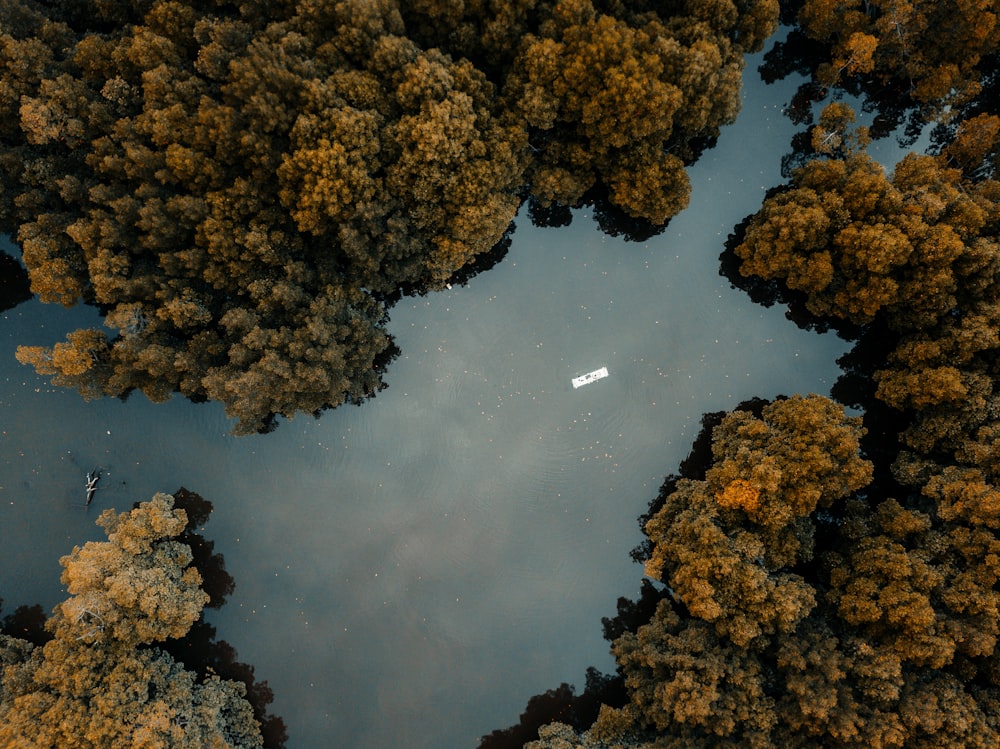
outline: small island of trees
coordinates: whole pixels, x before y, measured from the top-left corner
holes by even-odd
[[[251,749],[265,746],[261,722],[249,700],[246,682],[221,678],[210,669],[200,676],[170,654],[199,620],[204,606],[222,604],[205,590],[204,581],[194,561],[200,547],[203,562],[212,562],[211,546],[189,531],[189,516],[170,495],[158,494],[125,514],[106,509],[97,522],[107,533],[107,541],[86,543],[61,559],[62,578],[70,596],[53,610],[37,640],[0,633],[0,744],[6,747],[64,747],[68,749],[104,749],[122,746]],[[207,504],[194,494],[181,489],[186,501]],[[272,717],[263,721],[272,731],[280,721]]]

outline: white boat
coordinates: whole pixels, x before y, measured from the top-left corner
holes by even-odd
[[[606,366],[601,368],[580,376],[573,378],[572,383],[574,389],[578,388],[609,376]]]

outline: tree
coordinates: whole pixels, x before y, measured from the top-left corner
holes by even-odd
[[[734,252],[744,261],[740,273],[780,279],[790,288],[807,294],[807,308],[814,314],[845,319],[858,324],[869,324],[883,309],[891,325],[899,330],[930,326],[947,315],[957,305],[955,296],[967,259],[984,251],[976,247],[994,211],[987,191],[965,189],[960,170],[948,168],[941,158],[910,154],[898,163],[891,178],[853,143],[841,158],[813,159],[795,172],[788,189],[766,200],[760,212],[752,219],[743,242]],[[830,105],[815,133],[824,134],[818,141],[839,143],[850,136],[827,116],[836,105]]]
[[[857,456],[862,431],[858,419],[845,417],[842,410],[826,398],[798,396],[766,406],[759,419],[745,410],[729,414],[713,432],[713,464],[703,481],[681,479],[645,528],[653,550],[645,565],[646,575],[663,581],[692,616],[713,624],[716,633],[744,647],[763,634],[790,633],[815,604],[814,592],[796,569],[813,559],[814,527],[809,516],[869,482],[872,467]]]
[[[759,48],[777,16],[774,0],[681,4],[660,15],[613,3],[599,11],[587,0],[528,3],[404,3],[397,0],[210,5],[171,0],[122,5],[3,0],[0,6],[0,166],[0,229],[18,237],[33,291],[46,302],[98,305],[111,332],[77,331],[63,344],[26,346],[19,359],[89,397],[143,392],[155,402],[179,393],[195,400],[220,400],[241,433],[269,430],[277,417],[316,412],[377,394],[394,349],[385,328],[387,303],[404,291],[435,289],[472,273],[503,241],[523,198],[574,204],[595,184],[631,215],[661,223],[687,205],[688,184],[682,168],[737,110],[743,51]]]
[[[907,446],[923,454],[946,450],[963,463],[997,476],[996,450],[991,439],[996,430],[995,357],[1000,309],[1000,257],[995,230],[1000,186],[983,166],[996,138],[991,117],[982,115],[956,127],[953,139],[935,156],[907,154],[890,177],[860,149],[865,137],[848,131],[853,115],[840,104],[827,108],[812,138],[828,156],[813,159],[796,171],[788,187],[766,199],[734,253],[744,261],[739,272],[777,282],[804,296],[806,308],[814,314],[855,323],[858,331],[887,329],[895,342],[868,375],[876,397],[911,420],[900,436]]]
[[[589,0],[564,0],[554,7],[551,20],[541,24],[538,33],[527,37],[505,90],[512,107],[529,127],[537,154],[528,174],[533,195],[545,206],[553,202],[574,205],[597,183],[608,186],[612,201],[631,215],[662,223],[687,206],[689,187],[682,166],[695,155],[692,140],[716,138],[720,126],[731,122],[738,112],[743,52],[757,49],[776,22],[776,7],[769,3],[753,3],[747,12],[767,21],[765,27],[736,34],[735,29],[744,20],[733,3],[721,2],[711,9],[700,3],[685,4],[677,14],[614,15],[600,12]]]
[[[158,494],[129,513],[103,512],[98,522],[109,536],[106,542],[89,542],[62,559],[63,575],[70,597],[58,606],[45,626],[54,638],[41,647],[4,635],[0,639],[0,741],[9,746],[112,747],[117,746],[262,747],[259,729],[243,684],[212,677],[200,679],[155,645],[170,638],[182,637],[197,619],[209,597],[200,589],[201,577],[191,565],[191,548],[177,540],[188,522],[183,510],[174,510],[172,496]]]
[[[797,17],[803,29],[812,39],[831,45],[831,60],[817,69],[817,78],[830,85],[845,75],[871,75],[884,83],[897,83],[916,101],[940,113],[971,98],[979,91],[979,65],[981,58],[995,50],[1000,38],[997,4],[991,0],[960,0],[949,2],[891,0],[834,2],[830,0],[805,0]]]
[[[736,410],[719,421],[712,434],[712,462],[701,479],[691,477],[667,481],[645,528],[651,542],[645,569],[665,586],[655,608],[632,606],[646,621],[609,630],[614,654],[630,697],[622,708],[605,707],[589,730],[581,734],[556,725],[540,732],[539,746],[660,746],[782,747],[787,746],[990,746],[1000,738],[992,711],[996,698],[997,572],[999,494],[978,472],[950,468],[924,479],[922,494],[900,501],[867,493],[872,465],[859,457],[861,425],[828,400],[813,396],[774,401],[758,413]]]

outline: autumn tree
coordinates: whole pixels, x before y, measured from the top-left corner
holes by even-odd
[[[777,7],[770,3],[753,3],[742,9],[729,2],[679,4],[675,12],[611,15],[588,0],[562,0],[535,34],[527,36],[504,93],[529,129],[537,156],[528,171],[532,194],[543,203],[576,204],[596,183],[606,186],[612,202],[630,214],[661,223],[686,207],[690,188],[682,167],[694,156],[692,140],[717,137],[720,126],[732,122],[737,114],[744,52],[758,50],[776,22]]]
[[[268,430],[277,416],[312,413],[375,395],[395,348],[385,330],[388,301],[403,291],[439,288],[483,258],[503,239],[522,200],[533,191],[537,200],[574,204],[597,183],[628,213],[662,223],[686,204],[688,187],[683,167],[736,114],[743,52],[758,49],[775,24],[774,0],[679,4],[655,13],[587,0],[530,3],[354,1],[201,5],[175,0],[115,6],[97,2],[54,5],[27,0],[3,0],[0,4],[0,173],[0,228],[18,238],[34,292],[45,302],[96,304],[110,331],[76,331],[62,343],[27,342],[19,359],[89,397],[143,392],[156,402],[178,392],[192,399],[222,401],[240,433]]]
[[[810,516],[868,483],[872,468],[857,456],[861,430],[858,418],[846,418],[840,408],[825,398],[798,396],[766,406],[759,419],[747,411],[732,412],[713,432],[713,464],[703,481],[679,480],[664,506],[645,525],[654,549],[645,565],[646,575],[664,581],[692,615],[714,625],[716,633],[744,647],[760,635],[791,631],[814,605],[814,594],[799,574],[790,571],[812,560],[814,527]]]
[[[661,595],[634,607],[646,620],[610,630],[612,649],[630,697],[622,707],[605,707],[585,732],[558,724],[540,729],[537,749],[601,746],[624,747],[950,746],[989,747],[1000,739],[994,711],[999,687],[995,669],[997,626],[997,494],[979,473],[952,469],[928,480],[919,496],[904,493],[902,501],[868,492],[873,466],[859,455],[863,428],[827,398],[798,396],[777,400],[759,411],[737,410],[724,417],[712,431],[712,459],[703,477],[668,480],[645,529],[650,539],[645,572],[662,582]]]
[[[258,29],[231,14],[205,15],[180,2],[158,2],[115,35],[56,36],[71,52],[23,84],[20,111],[22,149],[38,151],[30,170],[11,161],[14,214],[6,226],[16,228],[35,291],[44,301],[97,303],[113,333],[78,331],[60,345],[24,347],[20,359],[89,397],[142,391],[155,401],[177,392],[196,400],[219,399],[244,433],[269,428],[275,414],[314,413],[347,401],[358,402],[382,388],[381,371],[392,352],[385,307],[373,294],[390,294],[401,285],[437,285],[499,241],[517,208],[521,147],[518,132],[493,122],[491,85],[470,65],[423,51],[405,37],[392,4],[350,3],[322,10],[305,3],[293,18]],[[25,33],[44,35],[48,18],[23,10]],[[10,39],[10,68],[15,68],[18,39]]]
[[[669,595],[659,603],[649,623],[620,635],[612,647],[632,698],[624,708],[604,711],[591,732],[604,736],[670,736],[681,745],[699,745],[699,739],[716,746],[781,746],[778,692],[781,667],[774,659],[777,644],[796,640],[823,601],[812,566],[815,556],[817,517],[830,511],[870,480],[872,466],[858,456],[861,423],[825,398],[796,396],[764,407],[759,418],[749,411],[733,411],[712,432],[712,463],[703,480],[685,479],[666,485],[662,506],[645,526],[652,543],[645,573],[663,581]]]
[[[58,606],[45,626],[54,637],[42,647],[4,635],[0,642],[0,740],[7,746],[109,747],[113,746],[262,747],[260,733],[242,684],[211,677],[200,679],[156,646],[164,641],[185,635],[210,597],[200,589],[201,578],[192,564],[192,548],[177,540],[188,522],[183,510],[174,510],[172,496],[159,494],[129,513],[104,512],[98,522],[107,532],[108,541],[86,543],[61,560],[69,598]]]
[[[869,374],[876,397],[912,421],[901,435],[908,447],[922,454],[945,450],[961,462],[997,476],[995,396],[1000,259],[996,232],[1000,187],[980,166],[995,147],[997,127],[993,116],[982,116],[958,126],[954,139],[936,155],[907,154],[890,175],[860,149],[864,141],[851,143],[850,112],[840,104],[826,110],[812,136],[821,155],[797,170],[787,188],[768,198],[750,222],[742,243],[735,248],[743,274],[777,281],[805,297],[805,306],[815,314],[867,326],[887,328],[894,341]]]
[[[813,39],[830,45],[830,59],[815,72],[822,83],[831,84],[846,76],[864,75],[901,87],[912,100],[940,113],[975,96],[980,89],[978,65],[983,57],[995,52],[1000,39],[999,8],[993,0],[966,0],[942,2],[935,0],[849,0],[845,2],[826,0],[805,0],[797,17],[803,30]]]

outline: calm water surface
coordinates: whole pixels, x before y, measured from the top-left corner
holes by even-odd
[[[512,248],[503,263],[464,286],[396,305],[390,328],[403,352],[387,373],[389,388],[367,404],[285,422],[270,436],[232,438],[222,408],[177,400],[154,406],[143,398],[87,403],[37,377],[12,357],[17,343],[52,343],[76,326],[97,321],[94,312],[27,303],[0,316],[0,589],[8,613],[21,603],[61,601],[58,559],[76,544],[103,536],[92,522],[103,507],[120,508],[183,485],[215,503],[208,529],[238,586],[229,603],[209,619],[276,693],[272,710],[287,722],[291,747],[472,748],[481,735],[515,722],[529,697],[566,681],[582,684],[585,667],[613,668],[599,620],[614,614],[617,597],[637,593],[641,572],[627,554],[641,538],[636,522],[663,479],[687,453],[703,412],[730,408],[747,397],[830,390],[843,341],[799,331],[779,311],[757,308],[718,275],[718,256],[733,225],[758,208],[765,189],[780,182],[779,163],[793,130],[780,111],[793,86],[760,86],[751,59],[743,115],[690,172],[694,188],[691,207],[648,243],[629,243],[601,235],[585,210],[567,228],[542,230],[519,218]],[[84,473],[98,465],[107,472],[91,509],[82,507]],[[604,365],[611,377],[573,391],[570,378]]]

